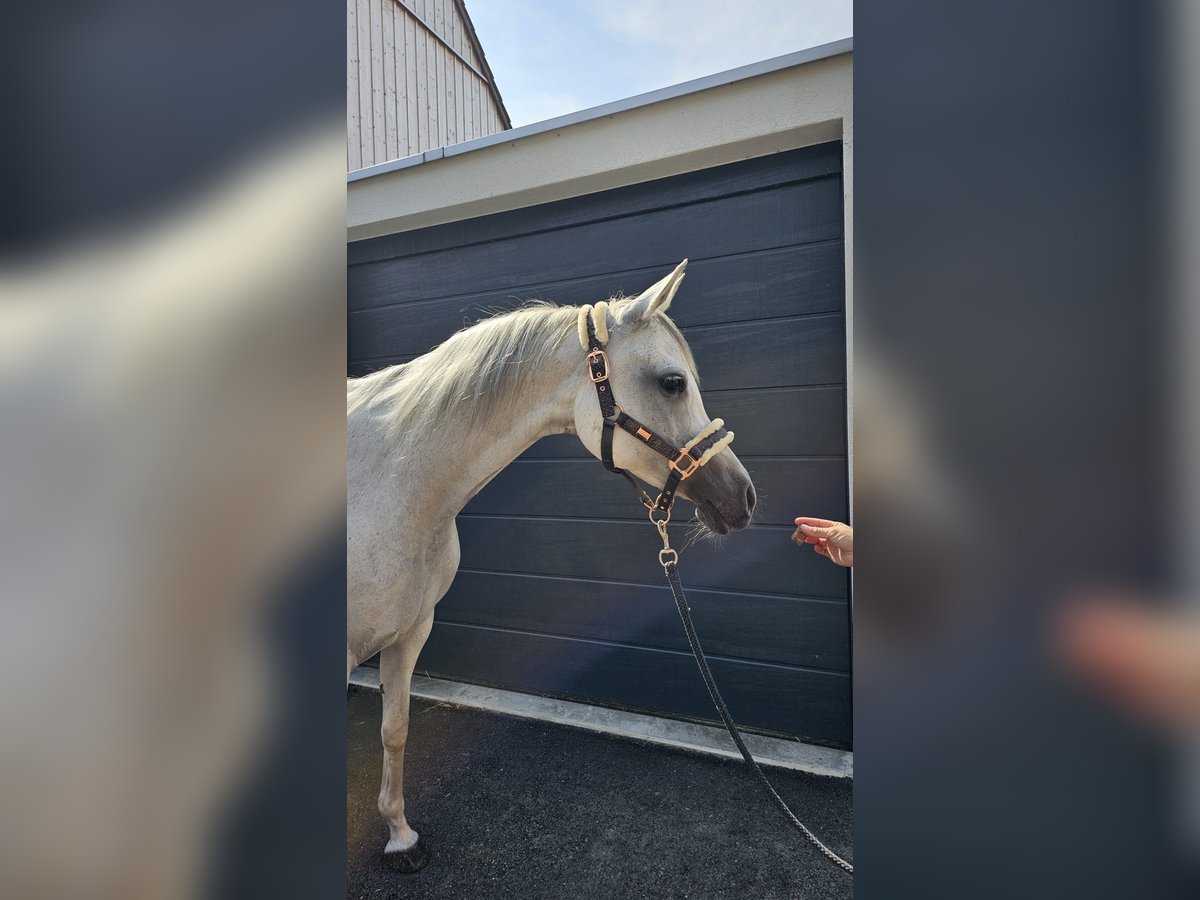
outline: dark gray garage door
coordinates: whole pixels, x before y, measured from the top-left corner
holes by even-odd
[[[695,350],[709,414],[723,417],[738,436],[734,448],[752,475],[761,499],[755,524],[716,547],[704,544],[683,552],[681,568],[700,633],[734,717],[749,728],[849,747],[851,741],[848,577],[844,571],[790,542],[791,520],[800,513],[843,519],[847,516],[843,238],[841,148],[836,142],[520,210],[354,243],[349,248],[349,355],[351,376],[409,360],[482,315],[532,297],[576,304],[639,291],[688,256],[688,276],[670,311]],[[433,674],[684,718],[715,718],[656,562],[656,536],[626,486],[588,455],[574,437],[543,439],[493,481],[458,517],[463,566],[445,599],[418,668]]]

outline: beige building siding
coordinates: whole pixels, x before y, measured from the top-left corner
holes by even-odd
[[[351,171],[487,135],[512,126],[461,0],[347,0],[347,168]]]

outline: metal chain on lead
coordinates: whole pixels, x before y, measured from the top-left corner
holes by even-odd
[[[661,522],[654,518],[652,509],[651,518],[660,532],[665,548],[659,552],[659,558],[668,579],[687,638],[709,694],[725,726],[741,755],[757,776],[778,806],[797,830],[831,862],[848,873],[853,874],[853,865],[838,855],[821,841],[790,809],[746,747],[717,687],[698,638],[677,569],[678,553],[670,547],[666,529],[670,514]]]

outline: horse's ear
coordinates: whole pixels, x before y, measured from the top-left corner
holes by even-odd
[[[617,323],[624,324],[648,321],[654,314],[665,311],[669,306],[684,277],[688,262],[685,258],[670,274],[653,285],[635,298],[626,302],[616,311]]]

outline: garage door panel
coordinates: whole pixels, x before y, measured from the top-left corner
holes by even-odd
[[[690,261],[685,291],[671,310],[672,319],[683,326],[840,311],[844,291],[841,242]],[[595,302],[621,292],[632,296],[662,276],[660,266],[635,271],[533,285],[471,295],[387,305],[355,312],[348,320],[349,353],[352,358],[376,358],[425,353],[454,332],[499,310],[511,309],[528,300],[542,299],[565,305]]]
[[[605,579],[620,571],[622,579],[656,585],[664,578],[657,557],[657,535],[648,523],[633,521],[499,517],[460,515],[458,525],[462,553],[461,566],[472,569]],[[790,542],[791,527],[753,526],[725,538],[719,548],[702,545],[681,552],[683,574],[687,586],[844,599],[848,596],[847,572],[814,553],[804,551]],[[672,531],[680,534],[687,529],[677,528]]]
[[[755,456],[827,456],[844,455],[846,451],[846,416],[844,387],[836,386],[782,388],[771,390],[735,390],[723,391],[703,390],[706,409],[711,416],[722,417],[736,434],[734,450],[743,459]],[[546,437],[537,442],[524,453],[522,458],[593,458],[574,434]]]
[[[448,594],[436,606],[439,621],[518,630],[688,652],[688,648],[668,586],[460,570]],[[843,672],[849,670],[848,609],[843,601],[688,588],[688,599],[698,631],[704,635],[706,653]]]
[[[841,145],[829,143],[512,211],[358,242],[348,248],[348,371],[355,376],[411,360],[482,316],[537,298],[565,304],[597,301],[618,291],[637,293],[689,256],[689,275],[671,310],[698,359],[707,410],[738,432],[734,449],[753,476],[760,495],[757,524],[718,543],[687,546],[691,505],[681,501],[672,531],[697,624],[735,716],[744,726],[847,746],[850,742],[849,573],[790,541],[792,517],[801,513],[844,519],[847,514],[846,356]],[[669,715],[714,720],[715,716],[687,648],[657,558],[658,541],[627,487],[602,469],[573,435],[540,440],[488,485],[457,519],[463,567],[435,614],[435,627],[417,668],[444,676]]]
[[[829,178],[632,216],[616,222],[601,222],[403,258],[366,263],[349,268],[348,289],[359,299],[354,308],[370,308],[387,303],[401,303],[476,292],[519,292],[525,285],[572,279],[653,266],[671,267],[686,257],[707,258],[842,238],[841,179]]]
[[[684,333],[695,357],[701,378],[702,392],[735,389],[763,388],[817,384],[841,384],[845,379],[844,321],[840,315],[821,315],[790,320],[764,321],[685,329]]]
[[[808,148],[803,153],[781,153],[545,204],[409,232],[353,242],[348,245],[348,262],[352,265],[373,260],[407,256],[555,228],[565,228],[585,222],[625,217],[631,214],[800,181],[826,176],[840,176],[842,161],[841,146],[835,142]]]
[[[844,295],[843,245],[839,240],[821,244],[786,248],[711,260],[689,261],[686,280],[687,291],[679,294],[670,309],[670,317],[681,327],[784,317],[825,312],[841,312]],[[623,285],[626,294],[634,294],[648,285],[635,282]]]
[[[645,521],[646,513],[624,481],[611,475],[594,458],[573,460],[520,460],[507,467],[469,503],[463,512],[493,515],[616,518]],[[795,460],[779,459],[751,459],[744,461],[760,498],[753,520],[760,524],[790,525],[800,513],[845,520],[847,511],[845,494],[846,464],[841,458]],[[692,505],[682,500],[675,510],[676,521],[684,522],[692,515]]]
[[[565,695],[647,712],[658,712],[669,707],[679,717],[712,719],[712,705],[690,654],[628,647],[614,644],[436,622],[417,669],[431,675],[448,675],[532,693]],[[792,734],[811,740],[845,745],[850,739],[849,677],[840,673],[715,658],[710,663],[733,717],[739,724],[763,730]]]
[[[352,360],[348,362],[347,373],[349,378],[355,378],[383,370],[392,366],[409,362],[415,357],[411,355],[402,356],[373,360]]]

